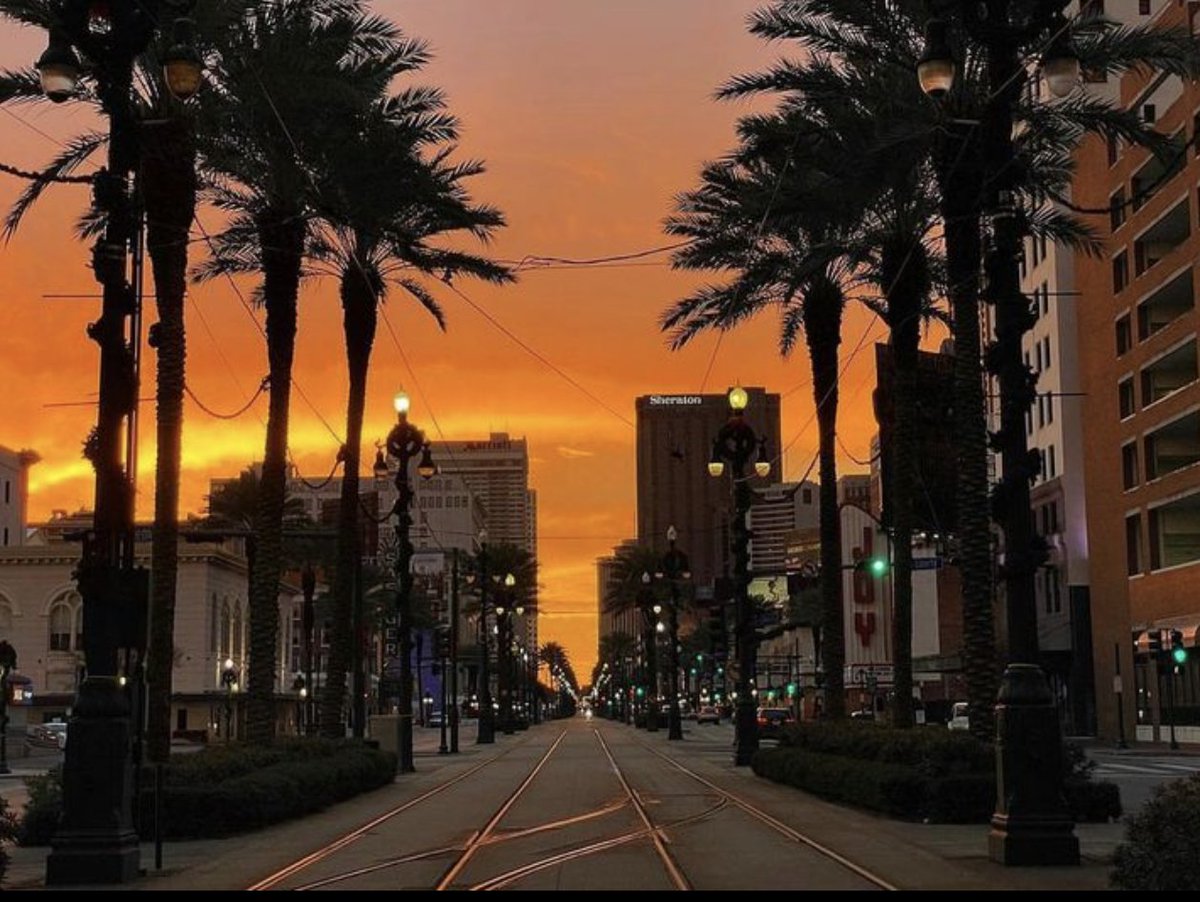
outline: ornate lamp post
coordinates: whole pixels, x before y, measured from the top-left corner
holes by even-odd
[[[490,685],[490,630],[488,621],[489,603],[488,593],[489,583],[487,547],[487,530],[481,530],[479,537],[479,580],[480,606],[478,635],[480,650],[478,702],[477,744],[494,744],[495,726],[495,710]]]
[[[9,721],[7,710],[9,699],[9,675],[17,667],[17,656],[14,648],[9,642],[0,640],[0,775],[9,774],[10,770],[7,759],[7,733]]]
[[[511,598],[516,585],[516,578],[511,572],[502,579],[503,590],[497,589],[498,598],[493,607],[496,622],[498,682],[501,730],[506,735],[512,735],[515,731],[513,712],[514,672],[514,657],[512,651],[512,627],[513,617],[517,612],[512,605]],[[494,579],[499,585],[501,581],[498,575]],[[525,612],[523,606],[519,606],[521,613]]]
[[[296,732],[298,736],[304,735],[304,709],[308,695],[308,692],[304,676],[298,674],[293,681],[293,689],[296,693],[297,697],[295,714],[296,720]]]
[[[746,469],[754,458],[754,474],[764,478],[771,470],[765,440],[756,434],[744,416],[749,400],[748,393],[740,386],[729,391],[730,417],[715,438],[708,468],[711,476],[718,479],[725,474],[726,464],[730,464],[734,503],[732,530],[732,547],[734,558],[735,626],[738,667],[735,716],[735,766],[748,766],[758,748],[757,723],[752,683],[756,666],[757,642],[749,592],[749,532],[747,521],[752,503],[753,495]]]
[[[663,607],[655,599],[651,586],[652,578],[650,573],[644,572],[641,577],[642,583],[639,600],[639,607],[642,617],[642,637],[645,689],[644,703],[645,719],[645,727],[648,732],[657,732],[659,709],[658,692],[657,643],[656,626]]]
[[[1002,455],[1002,478],[993,491],[993,506],[1004,534],[1004,576],[1010,660],[1002,677],[997,710],[997,805],[988,844],[991,859],[1007,864],[1074,864],[1079,862],[1079,844],[1063,797],[1061,730],[1048,684],[1039,664],[1034,576],[1045,558],[1045,548],[1036,542],[1030,512],[1030,485],[1040,469],[1040,455],[1026,446],[1025,416],[1036,394],[1036,377],[1023,360],[1022,339],[1033,323],[1029,302],[1021,290],[1019,269],[1024,231],[1014,200],[1020,177],[1013,140],[1014,111],[1028,78],[1020,48],[1041,40],[1045,48],[1040,63],[1051,92],[1060,98],[1070,93],[1080,81],[1080,61],[1070,46],[1064,0],[1033,4],[1001,0],[956,5],[958,21],[986,56],[990,89],[980,128],[985,177],[981,211],[991,230],[984,265],[987,300],[995,309],[996,341],[987,354],[988,370],[999,382],[1002,421],[993,445]],[[931,97],[940,98],[951,92],[959,68],[946,37],[946,22],[936,18],[929,23],[927,48],[919,68],[920,85]]]
[[[681,598],[680,583],[690,579],[688,556],[676,547],[677,532],[673,524],[668,530],[669,550],[662,556],[658,577],[666,580],[670,590],[666,631],[669,644],[668,652],[669,658],[668,689],[670,706],[668,710],[668,740],[682,740],[682,720],[679,705],[679,656],[678,615]]]
[[[220,678],[221,683],[225,690],[224,712],[225,716],[225,739],[227,743],[232,741],[232,725],[234,709],[234,695],[239,689],[239,675],[232,658],[227,658],[224,662]]]
[[[387,454],[398,461],[395,478],[397,497],[394,509],[396,520],[397,556],[396,560],[398,633],[401,671],[401,686],[397,728],[398,768],[403,773],[414,772],[412,708],[413,693],[412,652],[412,575],[410,566],[413,550],[410,538],[412,491],[408,478],[409,462],[420,453],[417,471],[422,480],[432,478],[437,472],[428,443],[422,431],[407,420],[411,400],[402,390],[393,397],[397,420],[386,440]]]
[[[85,72],[95,81],[95,93],[110,124],[107,165],[93,179],[94,204],[105,220],[105,232],[93,248],[92,267],[102,287],[102,312],[87,332],[100,348],[98,423],[83,446],[96,474],[93,520],[83,539],[83,557],[77,572],[83,608],[86,673],[74,705],[63,775],[64,811],[47,863],[46,880],[49,885],[119,883],[138,876],[139,852],[132,817],[133,775],[130,701],[118,682],[118,659],[122,648],[136,652],[139,664],[144,653],[146,583],[133,561],[133,480],[131,454],[121,447],[135,431],[138,370],[135,342],[140,322],[136,291],[130,281],[130,257],[138,226],[130,179],[138,167],[137,124],[133,82],[134,61],[150,46],[160,22],[174,23],[173,43],[163,58],[166,87],[184,101],[200,86],[201,62],[190,42],[189,2],[165,0],[64,0],[49,5],[49,45],[36,64],[44,94],[57,104],[73,97]]]

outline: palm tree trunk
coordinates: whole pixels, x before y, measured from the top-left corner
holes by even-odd
[[[259,502],[254,530],[258,547],[251,570],[249,675],[246,708],[246,737],[250,743],[265,744],[273,738],[275,725],[274,707],[279,585],[282,567],[282,522],[286,492],[289,403],[297,321],[297,302],[306,226],[294,211],[270,208],[257,221],[263,264],[269,372],[269,408]]]
[[[362,434],[369,364],[377,323],[377,296],[361,270],[357,266],[346,269],[340,286],[349,380],[346,443],[343,450],[344,467],[338,516],[337,554],[334,584],[334,612],[330,670],[323,697],[321,730],[324,736],[337,737],[344,735],[342,710],[346,694],[346,674],[355,660],[352,646],[362,638],[353,634],[355,625],[361,626],[361,611],[356,611],[358,600],[356,573],[363,553],[359,523],[359,495]],[[359,693],[363,687],[355,687]]]
[[[891,485],[887,495],[891,533],[892,631],[894,677],[892,725],[901,728],[911,728],[914,724],[912,649],[913,590],[912,585],[912,546],[915,480],[916,403],[921,314],[927,283],[924,255],[919,247],[913,248],[911,235],[899,236],[884,249],[881,269],[882,283],[890,287],[887,300],[894,370],[893,434]]]
[[[184,315],[189,233],[196,201],[195,146],[190,119],[183,117],[143,124],[140,186],[147,219],[147,246],[152,263],[159,320],[150,332],[150,344],[157,350],[156,383],[156,442],[157,446],[154,525],[151,555],[152,586],[150,647],[148,657],[148,724],[147,751],[151,761],[167,761],[170,750],[172,671],[174,662],[174,627],[178,558],[178,508],[186,349]]]
[[[982,257],[980,216],[978,206],[977,148],[953,143],[944,148],[939,167],[945,228],[945,245],[955,359],[954,388],[954,430],[956,438],[957,561],[962,584],[964,625],[963,668],[966,677],[970,732],[988,741],[994,734],[993,712],[998,689],[993,600],[991,532],[990,527],[987,428],[979,312],[980,261]],[[970,128],[960,140],[972,138],[974,130]]]
[[[837,720],[845,717],[844,665],[845,661],[844,613],[842,603],[841,532],[837,492],[836,436],[839,397],[838,388],[838,350],[840,343],[844,298],[841,289],[833,280],[823,277],[814,282],[806,296],[804,310],[804,329],[813,371],[813,384],[819,432],[819,519],[821,570],[821,654],[825,683],[824,713],[827,718]]]

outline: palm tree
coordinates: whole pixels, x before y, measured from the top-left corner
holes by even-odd
[[[376,331],[378,305],[385,299],[389,283],[397,285],[445,327],[442,312],[433,296],[416,276],[435,276],[447,282],[459,275],[473,275],[496,283],[512,279],[506,268],[470,254],[430,246],[431,239],[464,231],[483,241],[504,221],[496,209],[474,205],[460,182],[484,170],[481,163],[451,164],[448,158],[457,135],[458,121],[446,112],[444,96],[435,89],[412,88],[365,107],[352,140],[342,137],[327,152],[317,196],[321,227],[316,241],[317,272],[330,272],[340,280],[349,381],[345,467],[339,511],[339,564],[335,581],[337,612],[331,656],[331,671],[323,706],[323,731],[332,736],[341,730],[341,700],[349,658],[355,562],[361,557],[358,500],[362,429],[369,361]],[[407,41],[393,62],[397,74],[419,68],[429,58],[424,43]]]
[[[913,143],[932,159],[941,199],[950,306],[955,347],[955,425],[957,461],[958,564],[964,582],[964,660],[974,733],[989,735],[997,674],[994,642],[983,373],[978,322],[981,249],[979,187],[985,172],[977,130],[955,124],[979,119],[990,95],[981,55],[957,34],[955,44],[965,52],[956,86],[944,106],[945,116],[919,92],[913,72],[923,49],[922,34],[929,8],[922,0],[776,0],[751,16],[751,31],[767,40],[796,42],[804,53],[760,73],[734,80],[737,93],[777,92],[791,98],[844,90],[831,79],[814,78],[813,59],[878,70],[892,87],[887,104],[875,110],[877,121],[876,153],[888,154]],[[1021,148],[1029,226],[1088,249],[1090,236],[1064,217],[1038,208],[1048,200],[1063,201],[1071,151],[1088,132],[1153,145],[1157,138],[1133,116],[1085,93],[1049,106],[1035,101],[1020,110],[1026,126]],[[1198,50],[1190,34],[1148,26],[1125,28],[1100,18],[1072,20],[1073,39],[1086,71],[1118,75],[1137,65],[1188,76],[1196,73]]]
[[[213,91],[222,102],[210,104],[211,127],[202,130],[201,151],[209,198],[228,218],[228,228],[217,238],[214,258],[197,273],[201,279],[245,270],[262,272],[260,296],[266,315],[270,394],[260,505],[254,524],[259,546],[251,578],[251,653],[247,698],[247,739],[255,743],[270,741],[275,730],[273,692],[278,614],[275,600],[282,564],[281,529],[287,469],[288,420],[297,317],[297,299],[314,215],[316,177],[324,154],[338,140],[354,140],[345,128],[383,91],[395,70],[394,61],[407,51],[395,27],[368,12],[362,0],[273,0],[256,5],[209,71]]]
[[[146,245],[152,264],[158,321],[151,329],[150,344],[156,351],[156,453],[154,526],[151,551],[152,587],[148,665],[148,707],[147,750],[151,760],[162,761],[169,755],[173,636],[178,554],[178,512],[186,349],[183,305],[185,294],[190,229],[195,213],[197,184],[193,105],[178,102],[164,86],[159,47],[152,45],[137,61],[140,165],[136,176],[146,221]],[[5,223],[6,236],[13,235],[24,215],[48,187],[77,169],[107,142],[101,134],[88,131],[71,140],[18,198]],[[205,55],[222,44],[251,3],[239,0],[220,4],[203,4],[195,11],[197,48]],[[1,0],[0,16],[43,29],[52,21],[57,5],[46,0]],[[36,74],[26,70],[0,73],[0,99],[16,102],[44,100]],[[81,95],[95,104],[97,99],[86,81]]]
[[[748,116],[738,126],[744,137],[757,133],[754,152],[738,154],[703,168],[700,187],[679,197],[665,230],[692,240],[675,254],[674,263],[678,268],[720,270],[733,274],[728,283],[706,286],[675,304],[662,318],[663,328],[673,330],[672,346],[681,347],[706,328],[729,329],[760,310],[776,305],[780,310],[780,352],[789,357],[802,332],[809,355],[819,436],[819,524],[821,543],[823,661],[826,680],[829,718],[844,717],[844,620],[841,591],[841,531],[837,497],[836,431],[838,408],[839,347],[847,290],[855,277],[847,223],[840,218],[835,181],[811,168],[794,165],[797,158],[817,162],[816,169],[833,164],[829,154],[832,149],[819,128],[796,131],[779,146],[768,147],[765,134],[775,134],[770,117]],[[723,92],[737,93],[733,82]]]
[[[614,715],[623,719],[629,711],[628,683],[625,662],[633,659],[637,649],[637,640],[629,634],[622,631],[606,634],[600,638],[597,668],[593,675],[593,686],[597,682],[605,664],[608,664],[608,672],[612,674],[612,688],[609,692],[619,701]]]

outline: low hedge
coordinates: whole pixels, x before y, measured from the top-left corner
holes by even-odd
[[[15,818],[8,809],[6,800],[0,795],[0,886],[2,886],[9,861],[7,846],[16,839],[17,831],[17,823]]]
[[[1192,776],[1160,785],[1137,815],[1128,820],[1125,841],[1116,849],[1113,860],[1114,868],[1110,878],[1112,886],[1118,889],[1156,891],[1200,891],[1200,776]]]
[[[396,755],[353,742],[321,740],[290,740],[263,747],[233,745],[209,748],[193,754],[173,756],[166,769],[162,807],[162,828],[165,839],[188,839],[218,837],[258,829],[277,822],[309,814],[337,802],[393,782],[396,768]],[[61,775],[57,772],[30,781],[30,800],[20,829],[20,842],[25,845],[48,844],[61,813]],[[144,773],[140,823],[144,834],[149,835],[154,813],[153,772],[149,769]]]
[[[994,812],[996,795],[994,747],[965,733],[934,729],[896,730],[870,724],[819,723],[798,725],[788,730],[777,748],[760,750],[752,765],[757,774],[833,801],[843,802],[898,817],[940,823],[986,823]],[[1118,786],[1089,780],[1092,765],[1080,748],[1068,747],[1064,756],[1064,796],[1069,810],[1078,821],[1104,821],[1121,817]]]

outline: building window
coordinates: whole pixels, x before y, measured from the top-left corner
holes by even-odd
[[[1197,345],[1195,340],[1189,340],[1184,345],[1146,365],[1141,372],[1142,394],[1142,406],[1146,407],[1191,384],[1200,378],[1200,362],[1197,355]]]
[[[1144,456],[1147,479],[1155,479],[1200,462],[1200,412],[1194,412],[1169,422],[1146,434],[1144,440]]]
[[[1054,419],[1053,407],[1054,405],[1054,395],[1051,393],[1046,393],[1044,397],[1046,402],[1046,422],[1049,424],[1053,423]]]
[[[1140,559],[1141,537],[1141,519],[1140,514],[1134,514],[1126,517],[1126,541],[1127,563],[1127,574],[1131,576],[1140,574],[1142,570]]]
[[[1109,136],[1106,143],[1107,153],[1107,163],[1110,168],[1115,165],[1119,158],[1119,147],[1118,138],[1114,136]]]
[[[1136,406],[1133,377],[1130,376],[1120,382],[1118,387],[1119,401],[1119,414],[1121,419],[1125,419],[1133,415],[1136,410]]]
[[[75,631],[75,608],[69,601],[65,599],[54,602],[50,609],[49,616],[49,651],[71,651],[74,647],[72,643]]]
[[[1158,569],[1190,563],[1200,560],[1200,494],[1194,494],[1150,510],[1151,569]]]
[[[4,489],[4,500],[6,504],[11,504],[11,480],[5,480]]]
[[[1055,478],[1057,474],[1056,469],[1056,451],[1055,447],[1052,443],[1048,449],[1048,466],[1049,478],[1051,479]]]
[[[1116,321],[1116,341],[1117,355],[1120,356],[1128,352],[1131,348],[1133,343],[1131,317],[1127,312]]]
[[[1151,14],[1151,5],[1150,0],[1139,0],[1138,9],[1139,14],[1145,16]]]
[[[1131,442],[1121,446],[1122,460],[1123,488],[1127,490],[1133,489],[1138,485],[1140,480],[1138,463],[1137,442]]]
[[[9,541],[9,528],[4,526],[3,533],[3,545],[8,547]]]
[[[804,488],[802,491],[802,503],[806,505],[812,505],[812,490],[809,488]]]
[[[1122,226],[1126,220],[1126,196],[1123,186],[1110,196],[1110,229],[1114,232]]]
[[[1118,293],[1122,291],[1127,287],[1129,278],[1128,259],[1128,254],[1126,250],[1123,250],[1112,259],[1112,271],[1113,287],[1114,293]]]

